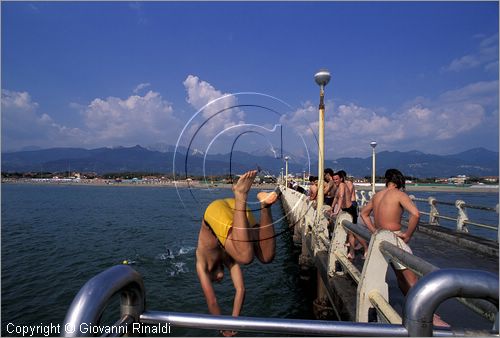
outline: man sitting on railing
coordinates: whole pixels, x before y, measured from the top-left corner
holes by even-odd
[[[397,239],[399,247],[407,252],[412,253],[411,249],[407,244],[416,229],[420,216],[417,208],[408,195],[404,192],[405,188],[405,178],[399,170],[395,169],[389,169],[385,172],[386,188],[376,193],[362,210],[361,217],[368,229],[373,233],[380,229],[388,230],[393,232]],[[417,277],[415,273],[402,264],[392,261],[391,265],[396,275],[399,287],[405,296],[409,290],[417,281]],[[405,209],[409,215],[408,226],[405,232],[401,231],[401,219]],[[442,321],[439,316],[435,314],[433,321],[434,326],[449,326],[446,322]],[[370,215],[373,210],[374,217],[374,225],[372,222]]]
[[[256,176],[257,171],[253,170],[242,175],[233,187],[234,198],[214,200],[206,209],[199,234],[198,245],[196,251],[196,267],[198,276],[211,314],[220,315],[221,311],[216,298],[212,283],[221,281],[224,274],[224,265],[228,269],[236,291],[233,305],[232,316],[239,316],[243,304],[245,293],[243,275],[239,264],[250,264],[255,256],[263,263],[269,263],[273,260],[275,253],[275,235],[270,207],[276,201],[278,196],[275,192],[258,192],[257,197],[260,203],[260,224],[255,221],[251,211],[247,207],[247,201],[248,193]],[[237,332],[229,331],[222,331],[223,336],[233,336]]]

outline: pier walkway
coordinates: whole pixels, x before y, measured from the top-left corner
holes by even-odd
[[[294,228],[294,243],[301,248],[301,254],[298,262],[307,276],[307,271],[317,279],[317,298],[314,305],[319,319],[326,319],[332,316],[336,320],[359,322],[369,322],[373,321],[393,323],[400,323],[404,314],[405,299],[398,287],[394,272],[380,254],[393,256],[384,250],[376,250],[376,245],[370,242],[369,256],[365,261],[359,252],[352,264],[346,257],[347,249],[344,245],[347,232],[351,228],[364,237],[370,240],[370,235],[359,217],[357,227],[351,223],[351,216],[342,212],[335,221],[328,219],[323,213],[330,208],[325,206],[319,216],[305,195],[281,185],[281,200],[289,226]],[[443,227],[420,223],[410,242],[413,253],[399,261],[416,272],[418,276],[423,276],[434,270],[452,268],[481,270],[498,276],[498,241],[486,240],[464,233],[460,233]],[[450,298],[440,304],[435,311],[455,330],[491,330],[498,310],[498,300],[496,306],[481,300],[475,312],[454,298]],[[382,238],[375,243],[382,243],[388,234],[376,234]],[[404,264],[406,260],[413,260],[413,266]],[[366,295],[375,289],[379,295]],[[474,299],[469,306],[473,307],[478,304]]]

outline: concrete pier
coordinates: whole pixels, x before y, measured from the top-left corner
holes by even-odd
[[[315,312],[322,320],[327,315],[335,315],[330,319],[358,322],[381,322],[393,324],[401,324],[406,299],[398,288],[394,272],[388,266],[381,243],[385,245],[391,241],[390,236],[383,231],[372,235],[366,261],[360,251],[352,263],[346,257],[347,249],[344,245],[347,234],[346,225],[350,224],[350,215],[341,212],[334,223],[323,214],[329,207],[318,212],[306,196],[292,189],[281,187],[281,200],[286,217],[294,232],[293,242],[302,249],[299,262],[303,271],[309,271],[312,276],[316,275],[317,298],[314,305]],[[482,270],[498,275],[498,242],[480,238],[441,227],[421,223],[410,242],[415,257],[402,257],[406,260],[415,261],[416,266],[422,269],[416,275],[423,276],[435,269],[453,268]],[[442,303],[435,311],[455,330],[492,330],[494,317],[498,310],[498,303],[493,305],[485,301],[479,300],[480,306],[475,312],[470,309],[474,304],[465,305],[454,298]],[[360,228],[365,226],[360,222]]]

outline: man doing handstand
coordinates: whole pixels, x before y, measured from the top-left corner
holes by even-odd
[[[228,269],[236,291],[233,305],[232,316],[239,316],[244,301],[245,293],[243,275],[239,264],[250,264],[255,256],[264,264],[269,263],[273,260],[275,253],[275,235],[270,206],[276,201],[278,196],[275,192],[258,192],[257,197],[260,203],[260,223],[256,222],[251,211],[247,207],[248,193],[256,176],[257,170],[252,170],[242,175],[233,187],[234,198],[214,200],[206,209],[199,233],[198,244],[196,251],[196,267],[201,286],[207,302],[209,313],[220,316],[221,311],[216,298],[212,283],[221,281],[224,275],[224,265]],[[233,336],[235,331],[223,331],[223,336]]]

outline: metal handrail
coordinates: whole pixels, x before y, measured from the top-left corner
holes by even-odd
[[[427,302],[430,285],[432,290],[443,290],[438,299],[440,300],[454,293],[464,296],[483,297],[493,302],[498,302],[498,278],[492,274],[468,270],[460,270],[461,282],[451,288],[445,287],[456,279],[456,269],[450,272],[446,270],[438,270],[441,279],[446,278],[445,282],[436,282],[436,278],[421,279],[412,293],[405,304],[405,315],[401,324],[366,323],[343,321],[331,321],[273,318],[218,316],[203,314],[151,311],[141,310],[138,316],[126,314],[115,325],[130,327],[132,323],[135,329],[119,331],[109,336],[135,335],[142,325],[164,324],[170,333],[170,326],[191,328],[276,333],[282,334],[354,336],[388,336],[403,337],[416,333],[421,335],[429,333],[441,337],[474,335],[479,336],[499,334],[498,332],[481,330],[462,332],[440,329],[434,330],[431,326],[422,331],[422,326],[431,315],[440,301]],[[73,301],[64,324],[66,336],[83,336],[85,332],[77,330],[72,334],[68,328],[79,328],[83,323],[98,325],[96,314],[102,313],[103,307],[109,300],[111,295],[118,293],[127,294],[132,288],[142,296],[144,291],[140,275],[130,267],[122,265],[111,268],[99,274],[84,285]],[[131,304],[122,302],[121,308],[122,314],[126,313]],[[372,299],[376,299],[378,295],[372,295]],[[144,306],[144,299],[139,299]]]
[[[464,204],[464,207],[471,209],[474,209],[488,211],[496,212],[497,210],[496,208],[490,207],[480,206],[468,204]],[[455,202],[451,202],[441,201],[435,200],[434,203],[439,204],[453,206],[455,206]],[[416,201],[423,202],[428,202],[428,199],[424,198],[413,197],[412,199]]]
[[[499,292],[498,277],[491,273],[477,270],[457,269],[441,269],[431,273],[420,280],[415,286],[410,289],[405,303],[403,323],[408,330],[409,336],[432,336],[432,330],[433,314],[439,305],[446,300],[453,297],[469,297],[486,299],[498,307]]]
[[[97,325],[100,321],[101,316],[113,296],[119,294],[121,295],[121,321],[127,322],[132,318],[134,322],[138,322],[140,314],[144,311],[145,303],[145,291],[143,281],[141,275],[128,265],[116,265],[102,272],[91,279],[82,287],[72,302],[64,320],[64,336],[69,337],[74,337],[85,336],[88,332],[82,327],[81,323]]]
[[[356,336],[395,336],[399,337],[408,336],[408,332],[403,325],[391,324],[369,323],[361,323],[342,321],[333,321],[290,319],[249,317],[217,316],[205,314],[196,314],[169,312],[145,311],[141,316],[141,322],[147,324],[167,323],[173,326],[191,328],[244,331],[253,332],[261,332],[287,334],[312,335],[322,336],[327,335]]]
[[[468,232],[464,225],[473,225],[477,227],[495,231],[498,231],[498,226],[480,223],[469,220],[465,211],[467,209],[472,209],[485,211],[494,212],[498,213],[499,208],[498,203],[495,208],[491,207],[472,205],[473,204],[468,204],[463,201],[458,200],[454,202],[438,201],[432,197],[426,198],[428,199],[415,197],[414,195],[410,195],[410,197],[413,201],[420,202],[426,202],[430,204],[431,212],[420,211],[422,214],[429,215],[429,217],[434,219],[436,223],[428,222],[432,224],[437,225],[439,219],[443,219],[457,222],[457,230],[462,231]],[[453,217],[440,215],[437,211],[435,206],[438,204],[458,207],[458,217]]]

